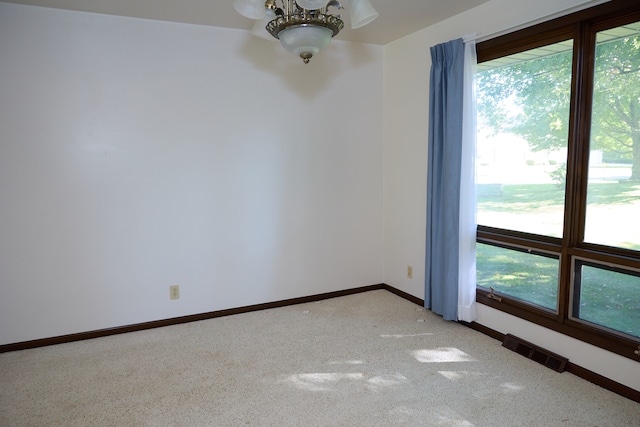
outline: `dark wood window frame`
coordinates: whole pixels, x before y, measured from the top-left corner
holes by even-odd
[[[488,289],[478,287],[476,296],[478,302],[631,359],[640,361],[640,340],[571,318],[571,287],[573,259],[613,265],[640,271],[640,252],[583,242],[587,191],[588,162],[591,120],[591,104],[594,70],[595,35],[598,31],[640,21],[640,3],[623,0],[613,0],[607,3],[486,41],[477,44],[478,63],[484,62],[569,39],[574,39],[574,51],[572,69],[572,96],[568,142],[567,179],[565,198],[564,231],[561,239],[478,225],[477,242],[516,248],[529,248],[558,254],[560,261],[560,273],[558,295],[558,311],[554,312],[502,294],[497,299],[488,296]]]

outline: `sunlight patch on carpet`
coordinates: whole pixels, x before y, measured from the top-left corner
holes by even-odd
[[[521,391],[525,389],[525,386],[519,385],[520,384],[509,383],[505,383],[501,385],[501,387],[505,393],[513,393]]]
[[[452,381],[462,381],[469,378],[473,378],[482,377],[486,375],[480,372],[456,371],[438,371],[439,374]]]
[[[396,339],[413,337],[428,336],[432,336],[435,334],[431,333],[421,333],[417,334],[405,334],[407,335],[399,334],[389,334],[381,335],[382,338],[394,338]]]
[[[472,362],[476,360],[466,353],[456,348],[443,348],[417,350],[411,353],[419,362],[426,363],[436,363],[459,362]]]
[[[304,373],[302,374],[294,374],[287,377],[284,382],[292,385],[297,388],[309,391],[331,391],[337,389],[337,387],[343,384],[365,384],[373,390],[397,386],[404,384],[408,381],[407,377],[401,374],[379,375],[368,377],[363,373]]]
[[[329,365],[357,365],[364,364],[364,361],[358,360],[348,360],[344,361],[331,361],[330,360]]]

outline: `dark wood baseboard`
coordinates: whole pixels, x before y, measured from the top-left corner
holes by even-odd
[[[150,329],[216,318],[225,316],[281,307],[317,301],[381,289],[389,289],[387,285],[380,284],[314,295],[235,308],[178,317],[117,327],[78,333],[8,344],[0,345],[0,353],[30,349],[40,347],[67,343]]]
[[[640,403],[640,391],[633,389],[594,372],[568,361],[566,365],[565,370],[570,373],[631,400]],[[480,324],[473,322],[469,323],[465,322],[459,322],[473,329],[500,341],[504,340],[505,335],[499,332]]]
[[[636,402],[640,403],[640,391],[631,388],[582,367],[573,363],[569,362],[566,367],[567,371],[577,376],[597,385]]]
[[[466,322],[458,322],[460,323],[482,333],[495,339],[500,341],[504,340],[505,335],[499,332],[480,324],[473,322],[470,323]]]
[[[377,284],[368,286],[314,295],[223,310],[154,321],[105,329],[8,344],[0,345],[0,353],[23,350],[84,340],[174,325],[232,315],[317,301],[381,289],[386,290],[394,294],[420,306],[424,306],[424,300],[386,284]],[[569,362],[566,368],[568,372],[629,399],[640,403],[640,391],[630,388],[584,368]],[[499,332],[475,322],[459,322],[490,337],[502,341],[505,335]]]
[[[407,300],[423,307],[424,305],[424,300],[414,296],[410,294],[385,284],[381,286],[386,290],[399,296]]]

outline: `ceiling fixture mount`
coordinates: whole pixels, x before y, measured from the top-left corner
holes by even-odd
[[[336,11],[344,9],[340,2],[335,0],[234,0],[234,7],[239,14],[256,21],[250,33],[257,36],[268,39],[279,39],[285,49],[301,57],[305,64],[324,47],[329,44],[330,40],[342,30],[344,25],[340,15],[335,15]],[[351,28],[356,29],[362,27],[377,18],[378,13],[371,5],[369,0],[350,0],[350,8]]]

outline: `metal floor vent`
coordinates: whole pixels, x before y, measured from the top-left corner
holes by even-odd
[[[504,339],[502,346],[535,361],[558,372],[564,372],[568,359],[528,342],[510,334],[507,334]]]

